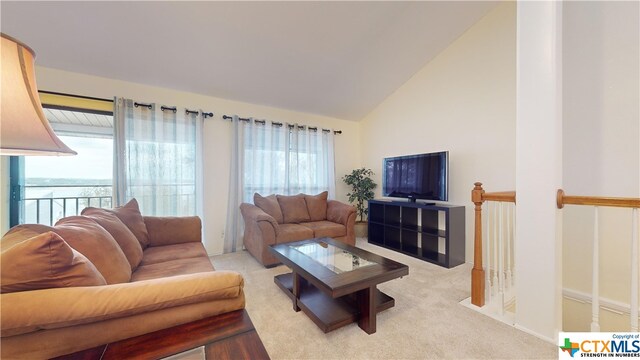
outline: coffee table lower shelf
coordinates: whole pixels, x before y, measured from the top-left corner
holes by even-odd
[[[324,293],[302,278],[302,284],[298,303],[298,307],[319,327],[326,333],[354,322],[357,322],[359,317],[359,310],[356,301],[356,294],[346,295],[338,298],[334,298]],[[294,302],[293,287],[293,273],[286,273],[274,277],[274,281]],[[376,313],[389,309],[395,305],[395,299],[376,289]]]

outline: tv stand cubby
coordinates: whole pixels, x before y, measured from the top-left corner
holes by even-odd
[[[459,206],[440,204],[426,204],[418,202],[414,202],[383,200],[370,200],[368,211],[368,243],[388,248],[447,268],[452,268],[465,262],[465,211],[464,206]]]

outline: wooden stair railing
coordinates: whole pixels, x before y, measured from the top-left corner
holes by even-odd
[[[472,202],[475,204],[475,222],[474,245],[474,266],[472,270],[471,289],[471,303],[479,307],[485,306],[485,271],[483,267],[483,255],[482,251],[483,247],[482,230],[482,206],[485,201],[507,202],[516,203],[516,195],[515,191],[497,192],[488,193],[483,190],[481,182],[476,182],[471,195]]]
[[[558,209],[562,209],[565,204],[579,205],[605,206],[610,207],[640,208],[640,198],[631,198],[609,197],[579,196],[571,196],[565,195],[563,190],[560,188],[557,192],[557,205]]]
[[[565,195],[563,189],[557,190],[557,208],[562,209],[566,204],[594,206],[594,230],[592,264],[592,314],[591,331],[600,331],[599,316],[599,311],[600,307],[599,300],[599,227],[598,222],[599,212],[598,208],[602,206],[609,207],[619,207],[632,209],[631,253],[631,285],[630,314],[631,332],[638,332],[638,287],[639,261],[640,255],[639,251],[638,226],[638,210],[640,207],[640,198],[601,197],[589,196],[569,196]]]

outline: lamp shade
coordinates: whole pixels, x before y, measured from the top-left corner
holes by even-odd
[[[76,155],[74,151],[69,148],[56,136],[44,114],[37,91],[34,63],[35,53],[26,45],[4,34],[1,34],[1,88],[0,117],[0,155]]]

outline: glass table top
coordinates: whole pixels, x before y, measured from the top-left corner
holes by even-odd
[[[290,247],[300,252],[326,268],[337,274],[350,271],[367,266],[375,265],[377,263],[366,260],[355,254],[324,242],[316,242],[299,245],[290,245]]]

